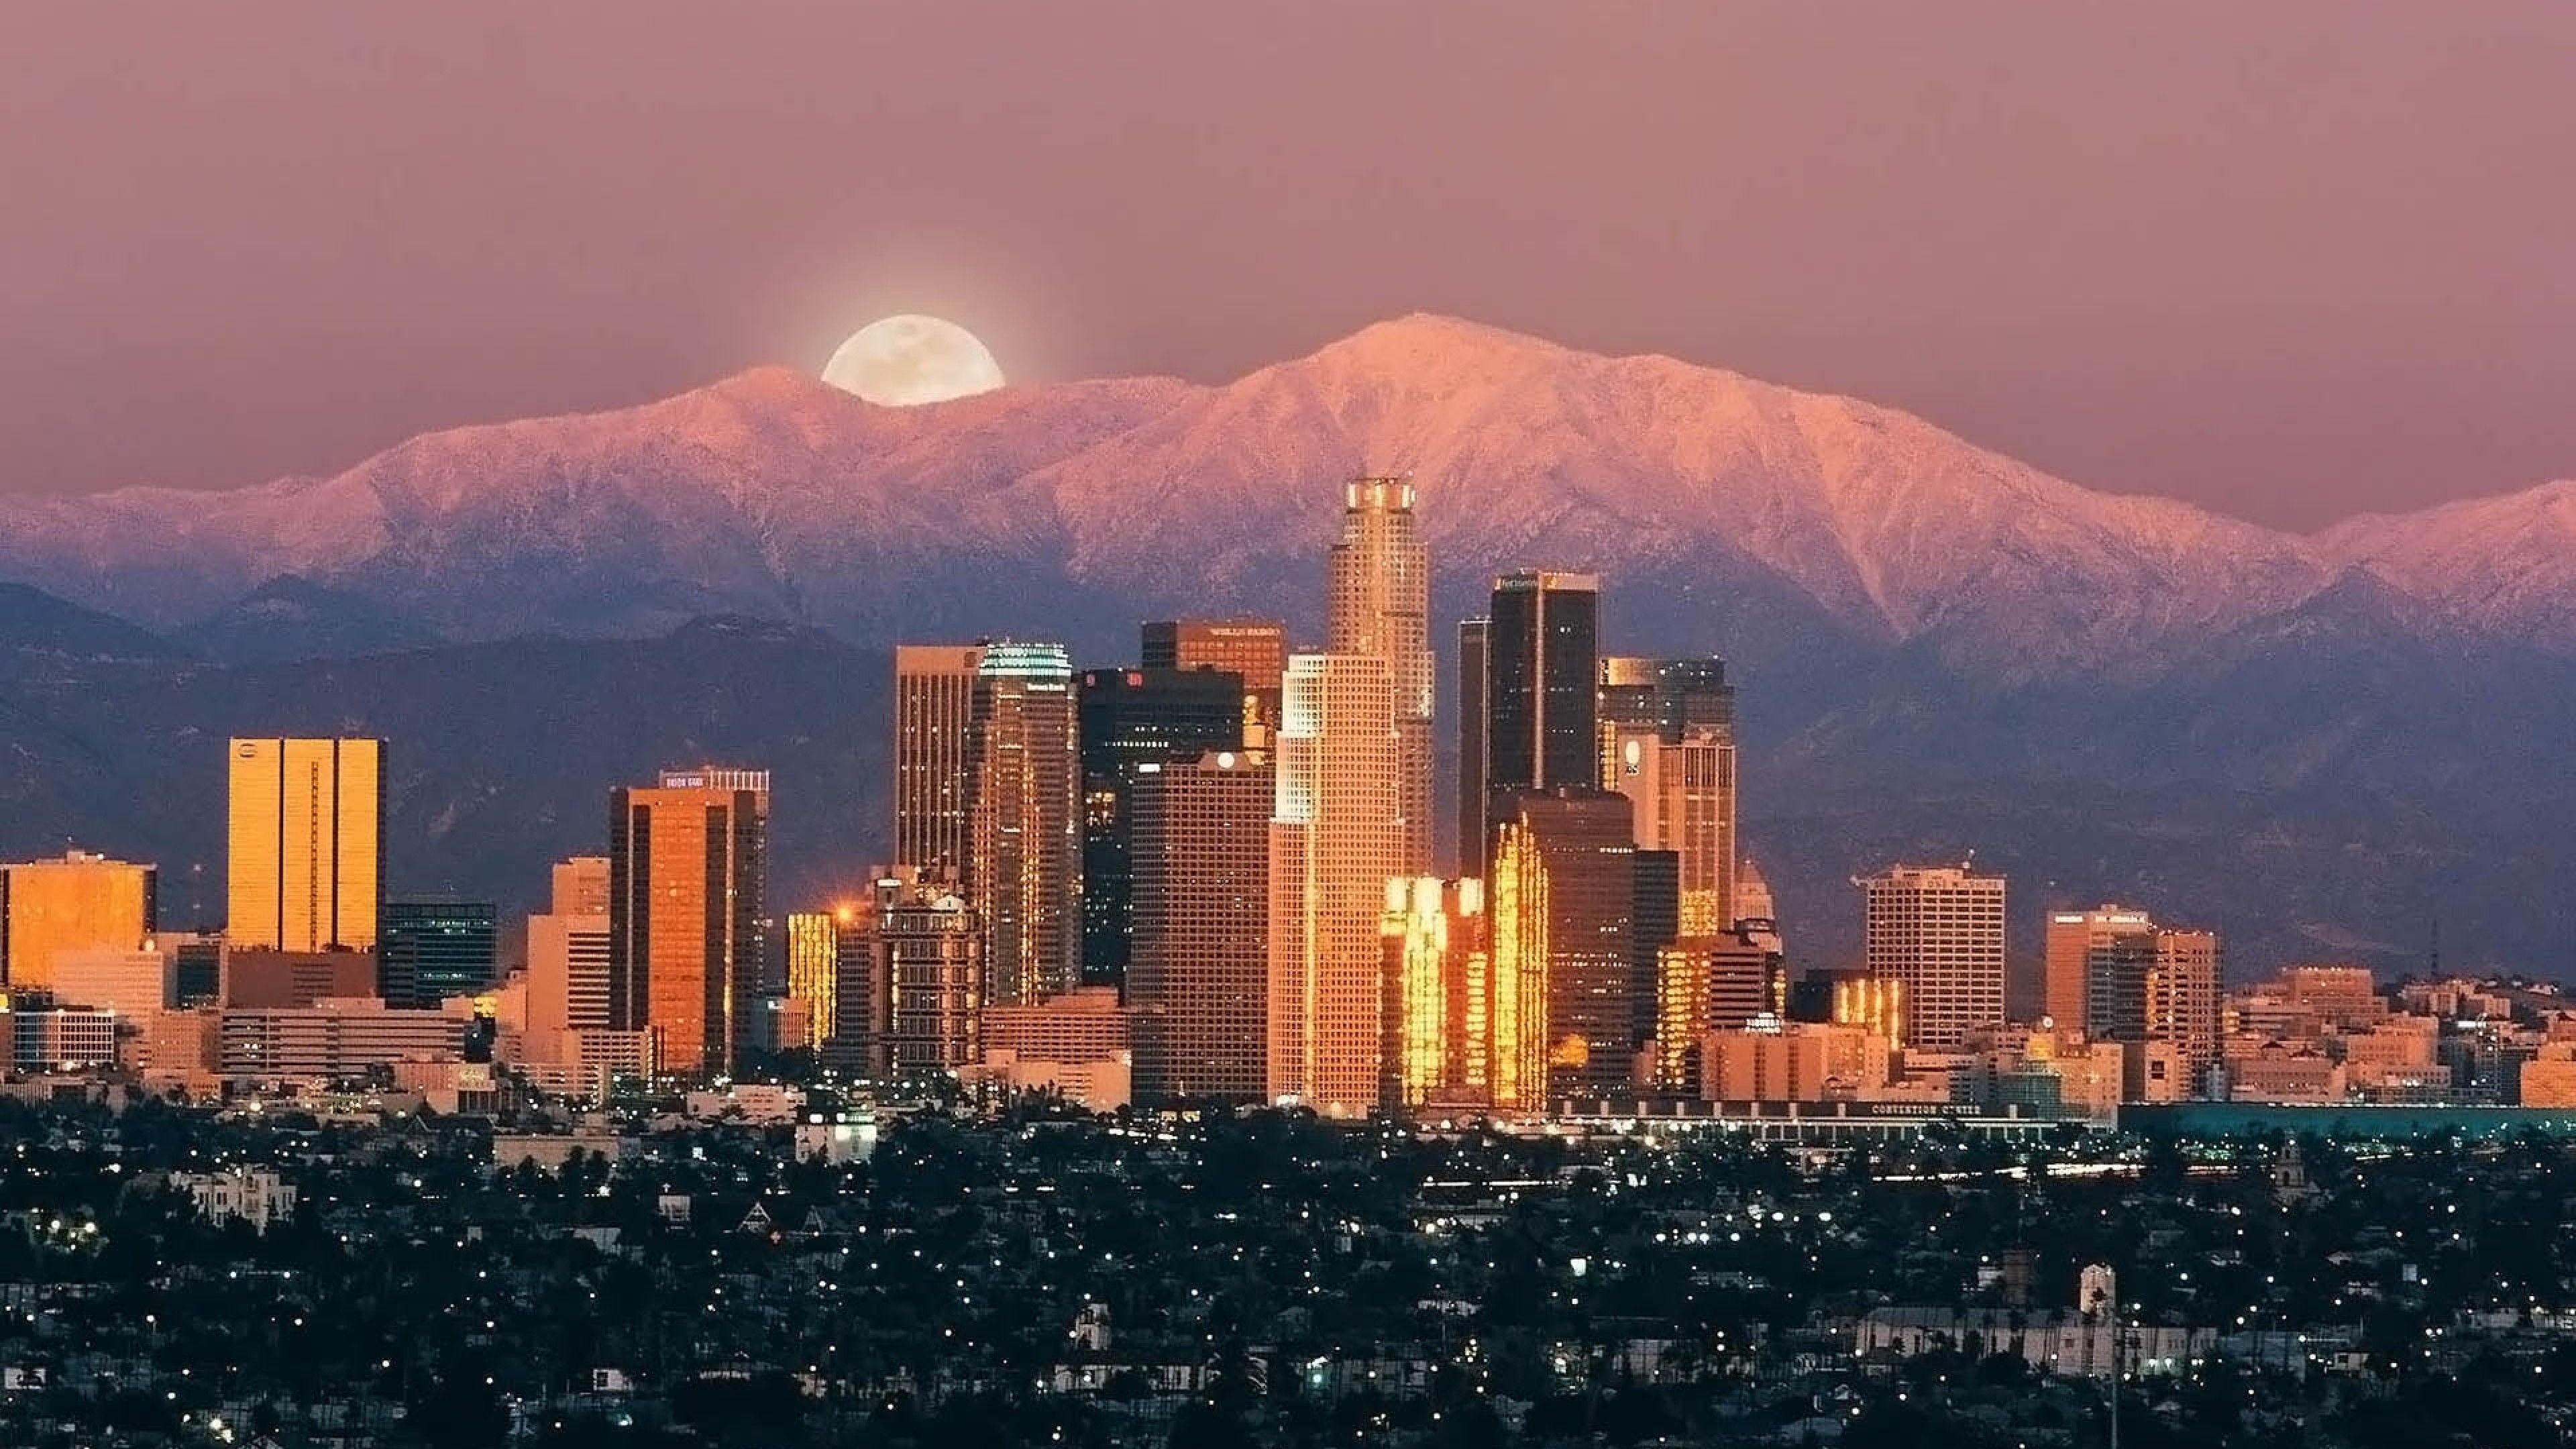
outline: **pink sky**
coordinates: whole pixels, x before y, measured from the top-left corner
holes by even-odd
[[[2292,526],[2576,473],[2576,6],[2559,3],[1764,4],[670,4],[615,0],[393,6],[254,3],[45,7],[14,15],[0,46],[0,491],[78,491],[135,482],[214,487],[336,467],[427,427],[644,400],[768,359],[817,367],[841,336],[885,311],[931,310],[973,326],[1021,380],[1156,370],[1216,381],[1404,310],[1449,311],[1606,351],[1653,350],[1900,406],[2085,484],[2174,495]]]

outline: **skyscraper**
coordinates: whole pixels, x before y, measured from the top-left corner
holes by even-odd
[[[1485,643],[1484,785],[1489,798],[1504,791],[1541,791],[1560,786],[1599,785],[1598,697],[1598,583],[1593,576],[1528,570],[1495,580]]]
[[[103,949],[134,952],[156,928],[156,872],[153,866],[128,863],[76,850],[58,858],[0,865],[0,984],[22,989],[50,989],[55,983],[55,959],[69,952]]]
[[[2092,1007],[2092,985],[2098,973],[2111,981],[2135,976],[2141,992],[2148,959],[2152,956],[2153,921],[2147,912],[2108,903],[2091,910],[2051,912],[2045,920],[2042,1012],[2059,1028],[2098,1034]],[[2126,1015],[2136,1019],[2144,1008],[2139,1000],[2131,1000]],[[2130,968],[2114,964],[2113,957],[2131,957]]]
[[[970,737],[982,645],[897,647],[894,714],[896,866],[963,872],[971,836]]]
[[[1456,704],[1459,720],[1456,791],[1453,802],[1456,856],[1462,873],[1473,874],[1483,865],[1487,846],[1488,771],[1487,714],[1487,677],[1490,619],[1476,618],[1460,622],[1458,635]]]
[[[995,640],[982,646],[974,688],[969,760],[970,831],[964,879],[967,898],[983,932],[984,1000],[1007,1004],[1033,1003],[1045,994],[1070,988],[1080,979],[1080,824],[1075,704],[1069,659],[1063,645]]]
[[[1287,650],[1284,624],[1274,620],[1247,618],[1148,621],[1141,628],[1141,664],[1147,669],[1213,669],[1241,675],[1244,691],[1244,748],[1267,751],[1278,726]]]
[[[1218,753],[1151,766],[1138,776],[1132,798],[1132,948],[1126,978],[1126,1000],[1137,1016],[1133,1092],[1141,1104],[1194,1098],[1253,1104],[1265,1100],[1270,819],[1277,794],[1272,765],[1258,755]]]
[[[751,999],[758,989],[765,929],[768,790],[765,772],[670,772],[659,787],[619,788],[611,793],[609,1011],[612,1030],[650,1032],[656,1060],[669,1072],[719,1074],[729,1070],[744,1047]]]
[[[980,1060],[979,1021],[989,974],[981,955],[988,938],[968,902],[947,881],[900,869],[877,880],[871,920],[869,981],[877,990],[863,1029],[875,1039],[865,1049],[872,1072],[908,1081],[942,1078],[959,1066]],[[844,1012],[843,1031],[849,1032],[851,1014]]]
[[[1736,814],[1737,782],[1732,689],[1725,682],[1722,662],[1714,659],[1665,660],[1609,656],[1601,661],[1599,698],[1600,784],[1627,796],[1634,806],[1636,839],[1642,849],[1673,851],[1679,856],[1681,931],[1690,936],[1728,933],[1743,913],[1737,908]]]
[[[1487,942],[1482,883],[1472,878],[1451,881],[1422,877],[1389,881],[1381,928],[1385,984],[1382,1106],[1391,1112],[1439,1103],[1480,1106],[1491,1103],[1491,953]]]
[[[378,951],[380,993],[390,1007],[433,1009],[450,997],[481,992],[493,983],[497,967],[497,906],[491,903],[420,899],[387,901]]]
[[[375,739],[235,739],[231,740],[226,938],[232,946],[309,952],[332,948],[369,949],[378,938],[383,868],[383,742]]]
[[[553,866],[550,908],[527,919],[529,1053],[535,1061],[560,1062],[573,1059],[575,1033],[605,1033],[612,1027],[609,1000],[610,924],[610,862],[604,855],[569,859]]]
[[[1902,985],[1904,1046],[1936,1051],[1959,1050],[1970,1032],[2003,1021],[2006,951],[2006,879],[1963,867],[1918,867],[1897,865],[1878,875],[1857,880],[1865,899],[1865,964],[1871,976]]]
[[[1547,1097],[1620,1094],[1631,1082],[1640,1019],[1651,1019],[1651,975],[1641,983],[1637,944],[1637,864],[1627,800],[1589,785],[1571,785],[1547,791],[1497,791],[1494,796],[1494,858],[1491,900],[1497,971],[1543,972],[1548,1050]]]
[[[1397,682],[1386,658],[1373,654],[1292,655],[1285,679],[1274,808],[1269,836],[1268,1077],[1271,1097],[1294,1097],[1330,1115],[1363,1115],[1378,1101],[1381,1037],[1381,919],[1387,880],[1404,875],[1413,837],[1402,811],[1409,794]]]
[[[1404,478],[1373,477],[1354,480],[1347,486],[1342,530],[1329,555],[1326,654],[1375,657],[1386,664],[1392,696],[1395,744],[1396,815],[1400,826],[1399,855],[1405,875],[1427,873],[1432,855],[1432,722],[1436,667],[1427,636],[1429,563],[1417,526],[1415,487]],[[1381,884],[1372,888],[1372,916]]]
[[[1729,932],[1717,935],[1681,937],[1660,949],[1657,988],[1657,1077],[1659,1085],[1685,1095],[1699,1094],[1699,1041],[1710,1031],[1740,1031],[1764,1015],[1778,1016],[1786,1009],[1786,983],[1781,958],[1750,932]]]
[[[1131,795],[1140,773],[1170,760],[1195,760],[1209,751],[1236,752],[1244,746],[1246,688],[1241,674],[1210,668],[1089,669],[1080,675],[1078,703],[1082,801],[1082,965],[1084,980],[1112,984],[1122,980],[1129,962],[1131,873]]]
[[[787,1000],[802,1011],[801,1018],[791,1023],[792,1047],[817,1053],[835,1032],[839,978],[840,919],[834,912],[792,913],[785,917]]]
[[[2196,1075],[2219,1058],[2222,1009],[2220,1005],[2221,943],[2214,930],[2162,929],[2155,936],[2155,958],[2144,1000],[2147,1038],[2176,1044],[2187,1069]],[[2194,1083],[2179,1084],[2187,1091]]]

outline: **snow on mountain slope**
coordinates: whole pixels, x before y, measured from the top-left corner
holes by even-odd
[[[194,622],[283,575],[369,598],[451,639],[552,632],[637,635],[713,611],[815,620],[862,639],[1077,617],[1097,627],[1171,608],[1254,608],[1311,618],[1343,480],[1362,472],[1410,472],[1419,486],[1444,609],[1467,606],[1491,572],[1534,565],[1604,573],[1614,622],[1687,611],[1694,638],[1770,633],[1787,649],[1820,626],[1875,647],[1906,644],[1973,678],[2150,677],[2214,636],[2298,605],[2355,563],[2479,628],[2542,642],[2576,638],[2576,484],[2294,537],[2162,499],[2097,494],[1981,449],[1908,414],[1655,356],[1604,357],[1456,319],[1418,315],[1384,323],[1220,387],[1149,378],[1023,387],[918,409],[877,408],[792,371],[763,368],[635,409],[455,429],[414,438],[329,479],[290,479],[217,495],[136,488],[82,499],[0,505],[0,575],[160,626]]]
[[[2363,515],[2323,531],[2314,540],[2320,552],[2340,565],[2363,567],[2416,597],[2433,602],[2454,620],[2477,629],[2559,652],[2576,651],[2576,478],[2499,496],[2464,500],[2405,515]]]

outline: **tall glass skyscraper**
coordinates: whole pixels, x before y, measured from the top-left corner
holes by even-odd
[[[969,903],[984,935],[985,1001],[1026,1005],[1078,982],[1081,942],[1079,903],[1081,884],[1076,713],[1070,657],[1062,644],[994,640],[980,647],[969,741],[970,832],[964,881]]]

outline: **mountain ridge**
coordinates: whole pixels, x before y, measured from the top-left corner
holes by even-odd
[[[368,598],[451,640],[543,632],[639,637],[703,613],[744,612],[821,623],[865,644],[963,616],[922,602],[965,575],[992,579],[997,626],[1049,619],[1044,590],[1074,598],[1073,619],[1104,631],[1121,608],[1258,607],[1307,622],[1341,481],[1366,471],[1411,470],[1447,602],[1465,607],[1483,574],[1536,562],[1702,591],[1716,613],[1734,593],[1788,601],[1879,647],[1924,640],[1950,668],[2003,681],[2166,669],[2203,639],[2301,602],[2359,563],[2443,615],[2553,650],[2576,649],[2576,566],[2559,558],[2566,484],[2292,535],[2153,495],[2097,493],[1987,450],[1905,412],[1649,353],[1611,358],[1464,319],[1417,314],[1383,322],[1221,385],[1139,377],[1016,388],[921,408],[878,408],[786,368],[757,368],[634,407],[469,426],[415,436],[328,477],[282,479],[210,495],[137,488],[0,508],[0,574],[165,630],[198,622],[281,575]],[[1775,637],[1724,641],[1756,655],[1786,647]]]

